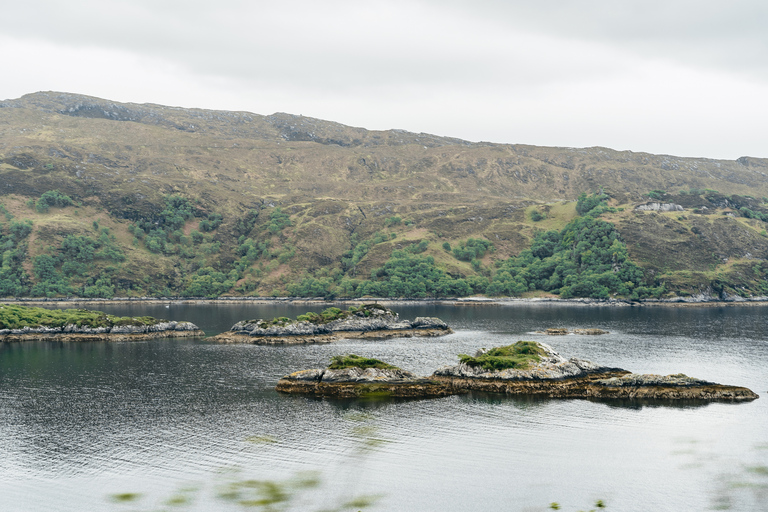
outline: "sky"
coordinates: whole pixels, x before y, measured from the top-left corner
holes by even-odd
[[[621,150],[724,159],[768,156],[768,3],[763,0],[470,0],[354,0],[250,0],[29,0],[5,3],[0,21],[0,53],[3,63],[0,99],[10,99],[38,91],[64,91],[119,101],[269,114],[287,112],[378,130],[394,128],[478,141],[572,147],[601,146]]]

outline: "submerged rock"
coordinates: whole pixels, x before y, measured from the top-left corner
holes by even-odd
[[[537,331],[544,334],[556,336],[557,335],[566,335],[570,334],[583,335],[596,335],[609,334],[609,331],[605,331],[600,329],[594,328],[578,328],[571,331],[565,328],[548,328],[543,331]]]
[[[690,377],[680,374],[665,376],[635,374],[623,369],[603,366],[577,358],[567,359],[556,352],[547,344],[535,342],[518,342],[517,344],[488,351],[483,349],[473,357],[460,356],[464,361],[457,365],[440,368],[433,374],[433,378],[459,389],[510,394],[533,395],[561,398],[628,398],[726,400],[740,401],[757,399],[758,395],[747,388],[723,385]],[[494,350],[507,353],[512,365],[520,353],[532,354],[515,367],[501,368],[493,367],[504,364],[504,356],[493,357]]]

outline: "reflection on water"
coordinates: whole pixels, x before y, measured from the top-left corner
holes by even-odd
[[[449,322],[457,333],[437,339],[342,340],[330,345],[290,346],[221,345],[205,340],[176,339],[126,343],[78,343],[56,342],[0,343],[0,495],[10,510],[102,510],[111,506],[105,495],[140,492],[142,510],[162,508],[162,501],[191,482],[208,482],[221,468],[239,468],[244,479],[284,481],[306,470],[321,470],[323,485],[312,492],[314,509],[337,504],[342,497],[384,494],[373,510],[541,510],[554,500],[570,511],[605,498],[609,510],[704,510],[727,494],[733,510],[755,510],[759,493],[740,494],[737,487],[715,492],[727,476],[747,473],[757,482],[761,475],[745,470],[768,465],[768,451],[753,448],[766,442],[768,418],[765,399],[743,404],[682,402],[565,400],[477,393],[427,400],[329,400],[278,394],[273,387],[281,375],[300,369],[326,366],[332,355],[347,352],[382,359],[425,376],[441,365],[455,364],[457,354],[528,339],[546,342],[563,354],[644,373],[682,373],[709,380],[745,386],[763,394],[768,388],[767,308],[605,308],[532,305],[466,307],[411,305],[397,308],[403,317],[438,316]],[[127,304],[99,308],[119,315],[147,315],[195,322],[209,334],[219,333],[241,319],[295,315],[327,306],[180,305],[162,306]],[[600,328],[611,332],[603,336],[549,336],[532,333],[547,327]],[[213,493],[198,493],[189,510],[208,510],[220,506]],[[680,456],[680,438],[708,447],[702,456]],[[361,458],[361,434],[375,441]]]

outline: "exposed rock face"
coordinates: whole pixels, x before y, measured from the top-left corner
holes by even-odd
[[[314,369],[295,372],[285,376],[278,381],[276,389],[281,392],[343,398],[374,396],[407,397],[439,397],[466,392],[434,380],[420,377],[402,369],[352,368],[339,369]]]
[[[370,316],[354,314],[325,323],[315,323],[307,321],[294,321],[283,325],[270,323],[263,320],[238,322],[229,331],[213,337],[216,341],[235,343],[278,344],[328,343],[341,338],[382,338],[424,336],[428,337],[445,335],[453,332],[446,323],[435,317],[418,317],[412,321],[399,319],[399,315],[385,308],[369,310]]]
[[[672,203],[664,203],[653,202],[637,206],[635,210],[648,211],[659,211],[663,212],[678,211],[684,211],[684,209],[681,205]]]
[[[722,400],[742,401],[755,399],[759,396],[747,388],[723,385],[692,378],[681,374],[667,376],[634,374],[619,368],[604,367],[588,361],[576,358],[566,359],[544,343],[537,343],[546,353],[539,363],[525,369],[490,370],[462,363],[437,370],[432,377],[458,389],[510,394],[538,395],[556,398],[628,398]]]
[[[152,325],[120,325],[109,327],[96,327],[68,325],[61,327],[26,327],[18,329],[0,329],[0,341],[50,340],[69,341],[126,341],[168,337],[193,337],[204,336],[204,332],[191,322],[171,322],[162,322]]]

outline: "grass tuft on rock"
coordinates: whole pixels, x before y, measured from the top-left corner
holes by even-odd
[[[478,356],[473,357],[465,354],[459,354],[459,358],[462,363],[475,367],[481,367],[488,370],[521,369],[526,369],[534,364],[539,362],[546,353],[537,342],[529,341],[519,341],[514,344],[506,346],[494,348]]]
[[[331,357],[331,363],[328,368],[333,369],[359,368],[364,369],[368,368],[387,369],[399,369],[398,367],[385,363],[377,359],[371,358],[367,358],[353,354],[346,354]]]

